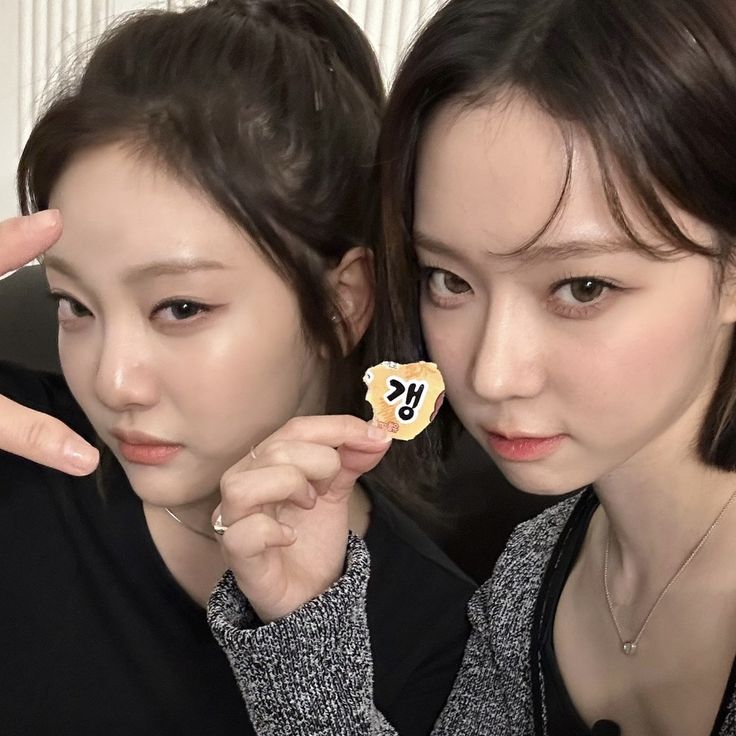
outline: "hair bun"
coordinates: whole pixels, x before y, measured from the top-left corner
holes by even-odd
[[[382,106],[384,95],[383,80],[370,43],[349,13],[332,0],[210,0],[205,7],[235,21],[252,21],[254,26],[261,26],[269,31],[284,32],[288,35],[297,37],[311,46],[314,66],[319,66],[333,73],[340,68],[351,77],[352,82],[358,82],[370,99]],[[333,86],[333,82],[328,82],[327,87]]]

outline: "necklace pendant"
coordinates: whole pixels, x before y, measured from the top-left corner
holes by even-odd
[[[622,648],[624,655],[634,655],[637,649],[638,645],[633,642],[624,642]]]

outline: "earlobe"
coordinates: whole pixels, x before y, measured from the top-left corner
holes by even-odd
[[[350,353],[365,334],[373,314],[374,298],[373,257],[369,248],[361,246],[350,249],[345,253],[339,264],[329,272],[328,279],[334,295],[334,303],[339,311],[336,321],[344,354]]]

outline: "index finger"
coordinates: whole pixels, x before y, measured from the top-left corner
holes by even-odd
[[[0,222],[0,275],[20,267],[31,261],[53,245],[61,234],[61,217],[58,210],[46,210],[32,215],[15,217]]]
[[[348,444],[356,449],[363,447],[374,450],[384,444],[389,444],[391,437],[387,432],[357,417],[349,415],[322,415],[294,417],[270,437],[281,440],[297,440],[326,445],[335,448]]]
[[[95,469],[99,460],[99,452],[60,420],[28,408],[0,395],[0,449],[73,475],[87,475]]]

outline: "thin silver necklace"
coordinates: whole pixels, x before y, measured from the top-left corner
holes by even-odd
[[[168,507],[164,507],[164,510],[176,521],[181,525],[191,531],[205,538],[216,543],[217,539],[214,534],[205,532],[192,526],[183,520],[178,516],[170,509]]]
[[[625,639],[622,632],[615,614],[608,583],[608,566],[610,547],[610,524],[608,532],[604,557],[603,576],[604,588],[610,614],[622,646],[622,650],[625,655],[632,655],[636,653],[641,638],[656,609],[669,591],[702,548],[726,512],[736,495],[736,490],[734,490],[716,518],[688,556],[668,582],[655,601],[635,637],[629,640]]]

